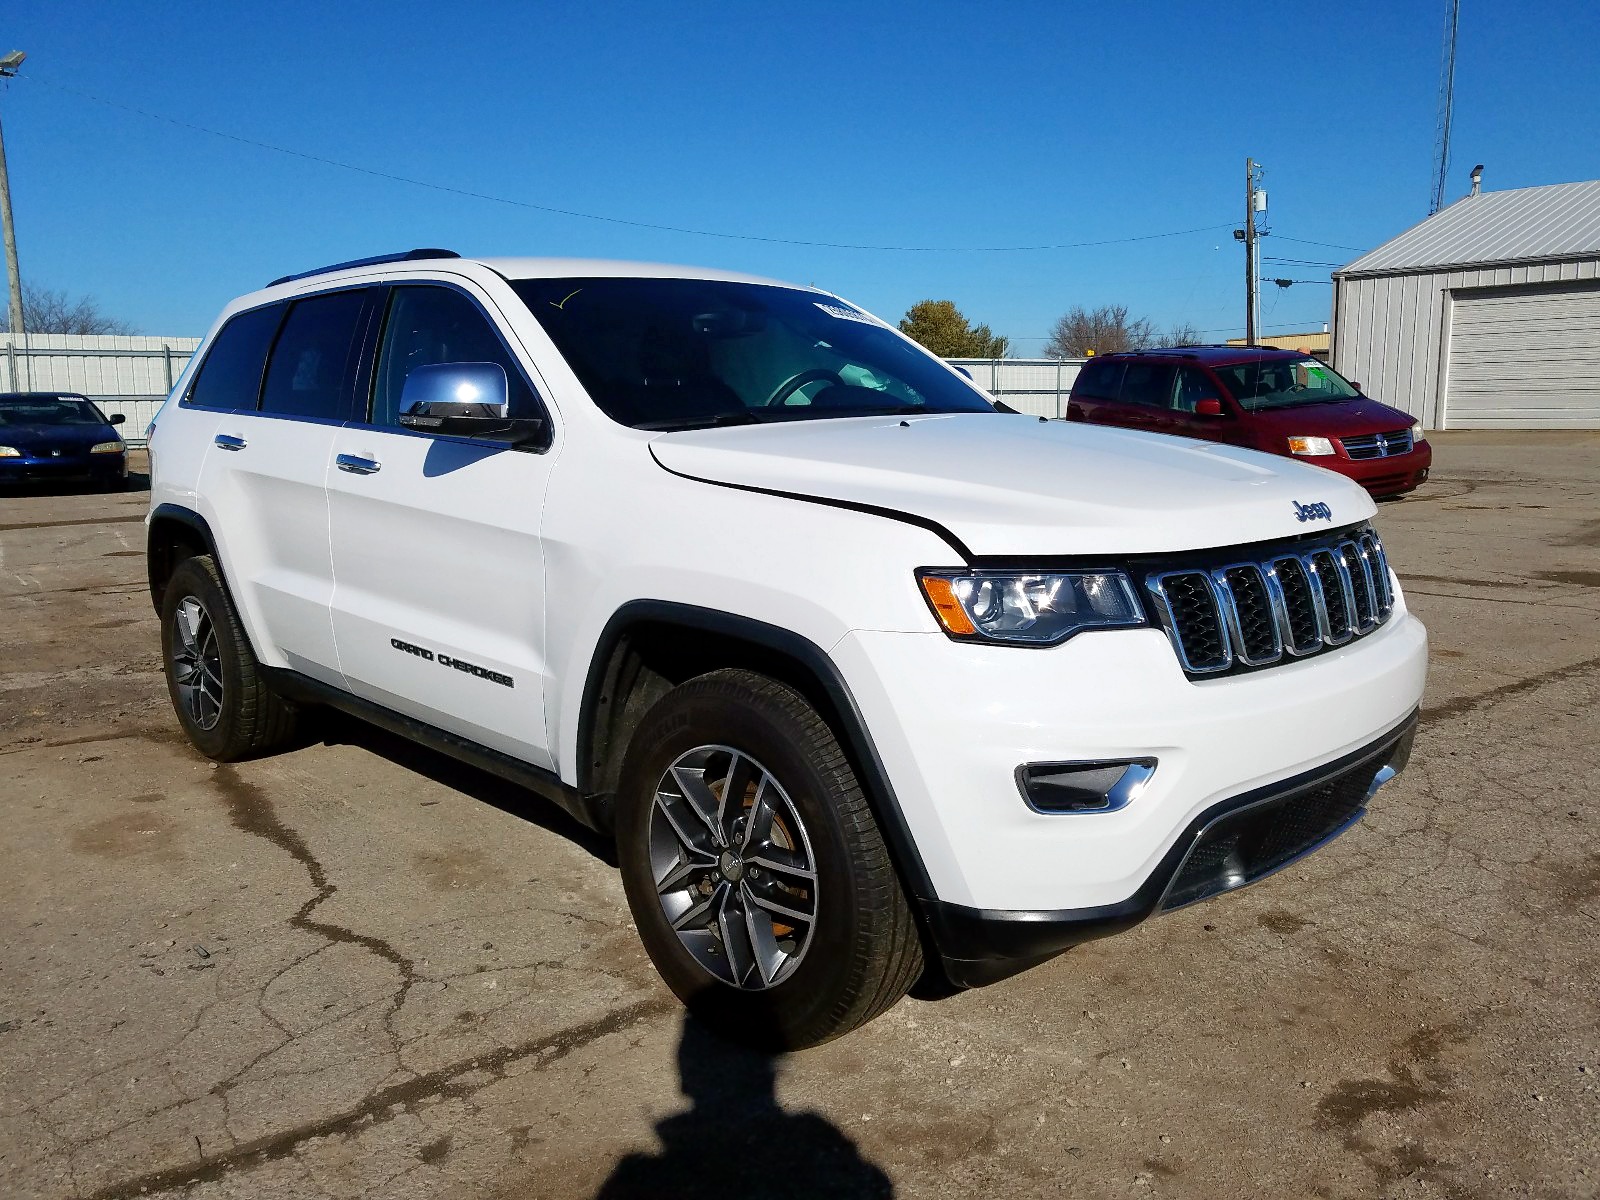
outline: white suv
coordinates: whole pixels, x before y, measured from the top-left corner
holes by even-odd
[[[930,989],[984,985],[1152,915],[1258,880],[1341,833],[1406,759],[1426,669],[1426,632],[1405,606],[1369,521],[1375,505],[1359,486],[1318,468],[1227,446],[1002,413],[971,382],[874,317],[829,293],[721,272],[597,261],[463,258],[416,250],[289,277],[229,304],[159,416],[154,434],[148,564],[172,698],[183,728],[202,753],[228,761],[287,745],[308,706],[336,706],[526,785],[615,840],[638,931],[662,976],[687,1005],[731,1033],[791,1048],[831,1038],[887,1009],[919,979]]]

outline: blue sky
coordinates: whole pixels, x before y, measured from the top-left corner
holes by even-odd
[[[1271,206],[1266,254],[1337,264],[1370,247],[1422,219],[1430,191],[1443,0],[1301,4],[857,3],[293,3],[35,4],[11,13],[0,38],[29,54],[22,77],[0,88],[23,275],[48,286],[89,294],[146,333],[200,334],[226,300],[293,269],[420,244],[478,253],[584,255],[705,264],[826,286],[893,320],[919,298],[946,298],[1013,340],[1013,353],[1037,353],[1054,319],[1074,304],[1122,303],[1164,326],[1183,320],[1220,339],[1243,326],[1243,254],[1228,231],[1242,216],[1245,157],[1264,162]],[[1593,64],[1600,8],[1588,0],[1463,1],[1450,196],[1464,193],[1471,164],[1485,162],[1488,189],[1600,178],[1600,90]],[[1210,227],[1204,232],[1089,248],[1000,252],[877,252],[696,236],[565,216],[398,183],[212,136],[128,108],[442,186],[634,221],[797,241],[937,247],[1060,245]],[[1262,297],[1267,327],[1321,328],[1332,288],[1303,284]],[[1268,265],[1265,274],[1326,280],[1326,267]]]

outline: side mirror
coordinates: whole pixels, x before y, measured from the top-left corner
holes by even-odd
[[[108,416],[108,423],[113,426],[125,423],[126,419],[125,414],[119,413],[115,413]]]
[[[1221,400],[1214,398],[1204,398],[1196,401],[1194,413],[1201,416],[1220,417],[1225,414]]]
[[[964,366],[957,365],[952,368],[970,381],[973,380],[972,372]]]
[[[414,368],[405,378],[400,399],[398,421],[402,427],[454,436],[479,437],[516,444],[530,440],[542,432],[543,420],[509,417],[509,390],[505,369],[496,363],[466,362],[428,365]]]
[[[1356,392],[1360,393],[1362,389],[1362,385],[1358,382],[1354,381],[1348,381],[1351,388]]]

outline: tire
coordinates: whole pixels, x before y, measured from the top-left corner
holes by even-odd
[[[274,693],[264,679],[211,555],[185,558],[174,571],[165,589],[161,619],[163,663],[172,704],[185,733],[199,751],[215,761],[228,762],[264,755],[293,741],[299,714],[295,705]]]
[[[663,696],[647,713],[626,750],[617,797],[618,853],[625,890],[641,940],[663,979],[693,1013],[724,1036],[768,1049],[798,1049],[831,1040],[888,1010],[904,995],[922,972],[922,953],[912,912],[855,773],[829,726],[795,689],[747,670],[721,670],[690,680]],[[740,797],[738,805],[723,805],[723,795]]]

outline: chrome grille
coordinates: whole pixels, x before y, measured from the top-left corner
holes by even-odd
[[[1192,676],[1209,676],[1229,671],[1260,668],[1343,645],[1378,628],[1393,611],[1393,594],[1381,542],[1369,528],[1316,543],[1216,567],[1156,571],[1146,577],[1146,585],[1185,671]]]
[[[1350,459],[1361,460],[1389,457],[1407,453],[1413,448],[1413,434],[1411,428],[1398,431],[1339,438]]]

